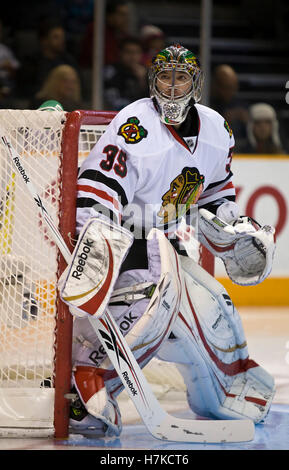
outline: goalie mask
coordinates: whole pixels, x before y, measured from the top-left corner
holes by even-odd
[[[179,45],[174,45],[168,47],[160,52],[153,58],[149,73],[150,96],[155,100],[160,116],[161,121],[168,125],[180,124],[185,120],[191,106],[200,100],[203,81],[203,72],[201,71],[199,63],[195,55],[187,49]]]

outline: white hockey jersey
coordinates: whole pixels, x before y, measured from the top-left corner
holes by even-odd
[[[147,227],[146,234],[153,225],[171,234],[176,221],[185,214],[192,205],[202,206],[224,197],[236,195],[232,180],[232,173],[230,168],[234,138],[231,130],[222,116],[210,108],[196,104],[199,122],[198,136],[182,138],[174,127],[162,123],[153,102],[150,98],[144,98],[129,105],[120,111],[112,121],[105,132],[82,165],[79,172],[77,208],[77,232],[81,228],[87,218],[95,215],[95,209],[122,223],[129,229],[133,226],[135,235],[138,228]]]

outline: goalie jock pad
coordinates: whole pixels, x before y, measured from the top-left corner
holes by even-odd
[[[216,256],[221,258],[224,263],[228,276],[235,284],[244,285],[255,285],[261,283],[271,272],[275,249],[274,236],[275,229],[269,225],[265,225],[258,230],[253,226],[248,217],[240,217],[232,226],[205,209],[199,209],[199,239],[204,246]]]

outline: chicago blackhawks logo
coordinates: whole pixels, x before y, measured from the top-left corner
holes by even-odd
[[[185,167],[180,175],[179,175],[171,182],[169,190],[162,196],[162,206],[157,215],[162,218],[162,223],[165,224],[177,219],[184,215],[192,204],[195,204],[198,200],[203,189],[204,176],[200,174],[197,168],[193,168]]]
[[[132,118],[128,118],[127,122],[121,125],[119,129],[118,134],[124,137],[126,143],[130,144],[134,144],[137,143],[147,136],[148,132],[147,131],[144,127],[139,125],[139,121],[137,117],[130,117]]]

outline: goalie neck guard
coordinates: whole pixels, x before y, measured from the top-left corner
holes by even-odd
[[[149,71],[150,96],[154,99],[162,122],[171,125],[180,124],[185,120],[189,110],[192,105],[200,101],[203,82],[203,73],[200,68],[198,60],[192,52],[178,44],[168,47],[159,52],[152,60],[152,64]],[[178,72],[182,73],[183,84],[178,82]]]

